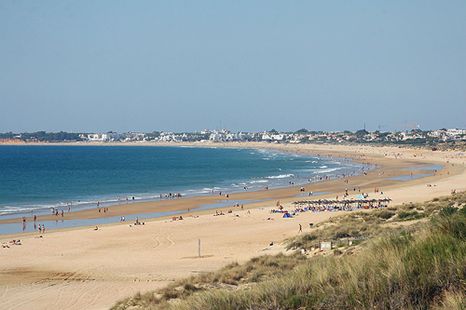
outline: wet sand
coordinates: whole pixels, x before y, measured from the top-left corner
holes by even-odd
[[[201,272],[215,270],[233,261],[242,262],[254,256],[283,251],[283,240],[298,234],[298,224],[302,224],[306,231],[310,222],[317,223],[345,212],[302,213],[291,219],[283,219],[280,214],[271,214],[269,209],[274,208],[277,199],[288,208],[292,201],[299,200],[299,188],[292,187],[274,190],[231,194],[230,200],[248,199],[268,201],[245,205],[245,211],[234,207],[232,212],[222,216],[213,216],[214,210],[209,210],[183,216],[184,220],[175,222],[165,218],[148,221],[143,225],[130,227],[129,223],[103,225],[96,231],[89,227],[51,231],[39,238],[38,233],[0,236],[0,243],[20,237],[22,245],[0,250],[0,309],[107,309],[116,301],[140,291],[155,289],[180,278]],[[234,143],[225,147],[276,147],[284,151],[336,156],[377,164],[377,168],[364,175],[349,178],[347,183],[340,179],[305,186],[306,191],[330,193],[318,198],[341,196],[345,189],[359,187],[373,198],[377,198],[379,194],[374,193],[375,186],[393,200],[393,204],[424,201],[438,196],[447,195],[453,190],[466,190],[465,154],[458,152],[437,152],[391,147],[343,146],[329,145],[290,145],[238,144]],[[129,207],[135,213],[153,212],[162,208],[183,210],[191,206],[212,203],[220,198],[215,196],[192,198],[110,207],[106,216],[127,215]],[[440,163],[445,168],[431,176],[407,181],[386,180],[391,177],[410,174],[409,167],[416,167]],[[100,216],[96,210],[89,210],[64,215],[79,218]],[[197,239],[201,239],[201,258],[197,257]],[[412,174],[427,173],[422,170],[414,170]],[[269,248],[270,241],[274,241],[275,245]]]

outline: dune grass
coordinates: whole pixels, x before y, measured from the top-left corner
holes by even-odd
[[[282,275],[295,267],[303,263],[308,259],[305,256],[298,253],[294,253],[290,255],[279,254],[274,256],[269,255],[265,255],[253,258],[244,264],[232,263],[215,272],[201,274],[177,281],[160,290],[143,294],[138,294],[131,298],[121,301],[114,306],[113,309],[127,309],[135,305],[141,309],[157,309],[167,307],[167,301],[175,299],[185,298],[197,292],[218,288],[232,289],[242,285],[254,284],[270,278]]]
[[[334,219],[318,228],[315,232],[290,241],[290,248],[298,248],[312,244],[320,238],[335,238],[359,235],[367,237],[358,252],[344,251],[339,255],[315,256],[309,257],[297,254],[291,255],[267,256],[256,258],[243,265],[230,265],[217,272],[190,278],[166,289],[179,292],[171,295],[163,291],[136,296],[118,303],[113,309],[226,309],[439,309],[464,309],[466,284],[466,194],[460,193],[423,204],[410,204],[388,210],[355,214]],[[400,217],[400,212],[409,212],[414,210],[422,215],[423,221],[416,220],[417,216]],[[403,229],[395,225],[403,221]],[[412,221],[414,225],[406,225],[406,221]],[[386,211],[394,214],[382,214]]]
[[[390,207],[385,209],[378,209],[367,212],[353,212],[349,214],[332,218],[326,222],[317,224],[311,233],[296,237],[288,240],[287,250],[298,250],[300,249],[311,250],[319,247],[319,241],[332,241],[339,247],[347,245],[342,239],[352,240],[352,245],[358,245],[363,244],[368,240],[375,237],[384,235],[391,232],[402,232],[409,233],[419,228],[423,224],[419,220],[428,218],[440,210],[450,208],[457,208],[466,204],[466,193],[459,193],[448,197],[436,198],[431,201],[424,203],[409,203],[394,207]]]

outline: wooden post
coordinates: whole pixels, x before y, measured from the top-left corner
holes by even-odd
[[[198,239],[198,257],[201,257],[201,241],[202,240]]]

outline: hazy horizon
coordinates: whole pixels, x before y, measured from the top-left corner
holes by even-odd
[[[218,131],[227,130],[231,132],[248,132],[253,133],[270,132],[274,130],[281,133],[293,133],[305,129],[311,132],[344,132],[348,131],[354,133],[360,130],[364,130],[364,128],[357,129],[353,130],[346,129],[336,130],[324,130],[304,128],[284,130],[279,130],[272,128],[261,130],[252,131],[242,130],[232,130],[228,128],[217,129],[215,128],[206,128],[198,130],[190,130],[178,131],[157,129],[146,131],[129,130],[127,131],[105,130],[95,131],[82,131],[78,130],[72,131],[59,130],[51,131],[40,130],[28,131],[10,131],[0,132],[0,134],[11,133],[15,134],[30,133],[42,132],[51,133],[57,133],[61,132],[70,133],[89,134],[100,133],[132,133],[146,133],[148,134],[158,132],[162,132],[169,133],[167,132],[180,133],[198,133],[204,131]],[[416,128],[394,129],[390,131],[381,129],[375,129],[365,128],[369,132],[379,131],[382,132],[405,131],[410,131],[416,129],[424,130],[422,131],[429,130],[454,129],[466,130],[466,128],[456,127],[449,128],[444,127],[440,128],[430,129]]]
[[[466,128],[466,1],[356,2],[316,2],[244,1],[226,2],[204,1],[193,2],[107,1],[5,1],[0,3],[0,132],[65,131],[71,132],[142,131],[194,131],[225,128],[235,131],[262,131],[274,128],[281,131],[293,131],[303,128],[311,130],[354,130],[362,129],[386,131],[411,128],[419,125],[421,129]]]

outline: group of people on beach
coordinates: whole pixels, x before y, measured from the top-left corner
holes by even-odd
[[[43,224],[41,225],[40,223],[37,227],[37,229],[39,232],[40,233],[45,233],[46,229],[45,230],[45,225]]]
[[[304,212],[314,212],[312,213],[328,211],[330,212],[343,211],[353,211],[363,209],[373,209],[386,208],[388,205],[388,203],[378,202],[374,203],[370,202],[365,203],[361,202],[356,202],[355,205],[349,204],[350,203],[339,205],[330,203],[328,204],[312,205],[304,207],[298,207],[293,210],[292,213],[293,214]],[[276,212],[282,213],[282,211],[272,210],[273,213],[278,213]]]
[[[305,204],[305,207],[300,206],[295,208],[291,211],[285,210],[278,200],[277,205],[278,209],[272,209],[270,213],[287,213],[294,215],[298,213],[307,212],[322,212],[327,211],[331,212],[340,211],[352,211],[362,209],[371,209],[386,208],[391,200],[392,199],[387,198],[377,199],[366,199],[370,196],[366,193],[363,193],[360,198],[356,199],[347,199],[339,200],[337,195],[336,200],[329,200],[325,199],[313,201],[308,201],[296,202],[293,204]],[[375,191],[376,193],[380,192],[377,188]]]
[[[45,225],[43,224],[37,224],[37,215],[34,215],[33,218],[33,224],[34,230],[36,230],[40,233],[45,233]],[[25,231],[27,226],[27,218],[23,216],[21,220],[22,224],[22,230]]]
[[[22,245],[22,244],[20,239],[14,239],[8,242],[3,242],[2,244],[2,248],[4,248],[8,249],[11,247],[9,246],[18,245]]]
[[[165,194],[160,194],[159,197],[161,199],[169,199],[182,198],[182,194],[180,193],[169,193]]]
[[[52,207],[51,210],[53,215],[57,216],[57,218],[60,214],[62,218],[63,216],[64,218],[64,211],[62,208],[61,210],[57,208]]]
[[[225,196],[225,198],[229,198],[229,194],[227,192],[226,194],[221,191],[220,190],[218,194],[220,195],[218,196]]]
[[[134,223],[134,225],[145,225],[145,222],[140,221],[138,217],[136,217],[136,219]]]

